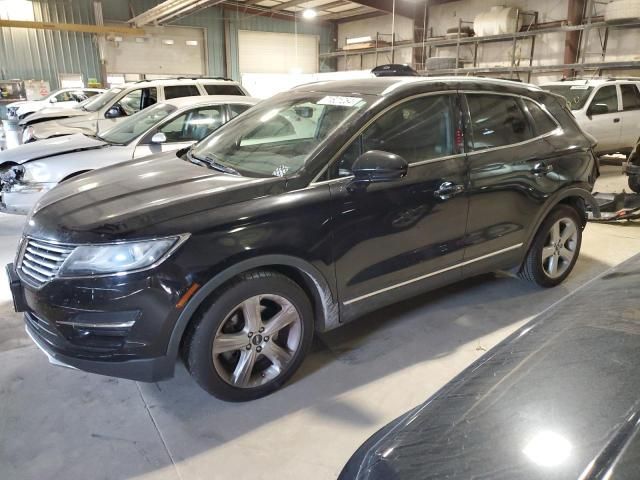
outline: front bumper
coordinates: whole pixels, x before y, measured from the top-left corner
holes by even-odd
[[[16,311],[23,311],[27,333],[53,364],[109,376],[149,382],[170,378],[173,374],[176,359],[167,355],[169,339],[178,314],[175,308],[176,300],[172,291],[173,286],[162,284],[147,275],[133,275],[125,280],[113,278],[75,279],[71,280],[55,279],[39,288],[33,287],[15,271],[14,265],[10,264],[7,269]]]

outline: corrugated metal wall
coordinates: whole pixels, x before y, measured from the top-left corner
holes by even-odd
[[[75,74],[83,74],[84,80],[100,77],[100,69],[96,45],[91,34],[42,30],[10,28],[0,28],[0,77],[7,79],[13,78],[42,80],[48,80],[52,89],[59,87],[59,75],[64,73]],[[76,0],[72,3],[50,0],[32,1],[35,21],[66,23],[94,23],[92,0]]]
[[[40,79],[49,80],[52,89],[59,86],[59,73],[82,73],[86,82],[88,78],[100,78],[100,68],[97,49],[94,38],[91,34],[12,28],[0,28],[0,74],[2,78]],[[173,22],[174,25],[199,27],[204,28],[207,42],[208,75],[225,75],[224,18],[230,19],[230,69],[233,77],[239,79],[237,36],[238,30],[253,30],[284,33],[292,33],[296,30],[293,21],[273,18],[213,6]],[[35,21],[94,24],[92,0],[33,0]],[[136,15],[158,4],[162,0],[103,0],[103,15],[105,22],[123,22],[131,18],[130,6]],[[297,26],[298,33],[318,35],[320,40],[320,52],[331,50],[332,39],[335,35],[332,26],[299,20]]]

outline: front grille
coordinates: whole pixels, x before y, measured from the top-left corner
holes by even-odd
[[[74,246],[56,244],[36,239],[27,238],[24,246],[19,264],[18,270],[25,276],[28,281],[36,286],[40,286],[52,279],[57,275],[63,263],[75,248]]]

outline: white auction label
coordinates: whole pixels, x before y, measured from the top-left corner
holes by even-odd
[[[363,99],[358,97],[336,96],[326,96],[317,102],[318,105],[325,105],[346,106],[350,107],[355,105]]]

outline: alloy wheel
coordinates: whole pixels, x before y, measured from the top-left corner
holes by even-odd
[[[290,301],[279,295],[264,294],[250,297],[232,309],[218,329],[213,341],[212,354],[214,367],[223,380],[234,387],[243,388],[252,388],[262,386],[279,376],[292,361],[301,344],[302,334],[302,322],[299,312]]]
[[[578,242],[578,228],[574,221],[570,218],[562,218],[553,224],[549,232],[544,246],[542,250],[542,266],[545,274],[552,278],[557,278],[563,275],[571,265],[576,253]]]

